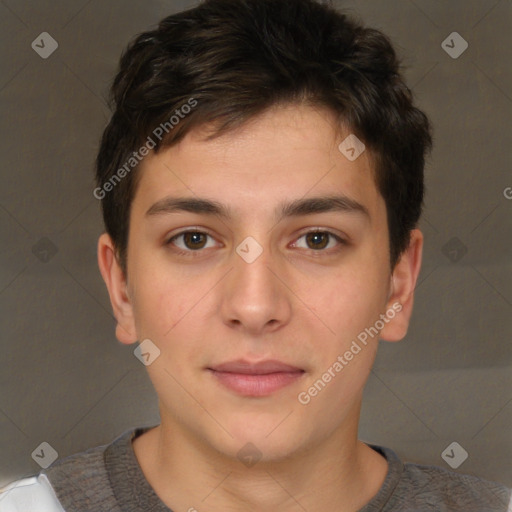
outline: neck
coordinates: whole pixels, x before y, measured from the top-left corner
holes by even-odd
[[[145,477],[163,502],[173,510],[200,511],[206,509],[212,512],[248,510],[259,512],[278,509],[283,512],[302,510],[310,512],[323,511],[354,512],[365,506],[378,491],[384,481],[388,469],[386,460],[379,454],[357,439],[358,414],[354,421],[343,425],[320,444],[312,445],[289,456],[278,460],[263,457],[254,465],[247,467],[236,458],[225,456],[191,435],[189,431],[174,423],[170,425],[165,422],[136,439],[133,443],[135,453]]]

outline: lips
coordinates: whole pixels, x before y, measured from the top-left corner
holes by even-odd
[[[217,365],[207,369],[219,384],[237,394],[247,397],[264,397],[272,394],[299,381],[305,372],[303,369],[275,360],[269,360],[253,363],[243,360],[238,360]]]
[[[305,371],[297,367],[286,364],[276,360],[268,360],[256,363],[251,363],[244,360],[239,360],[220,364],[210,368],[212,370],[219,372],[253,375],[263,375],[275,373],[291,373],[301,372]]]

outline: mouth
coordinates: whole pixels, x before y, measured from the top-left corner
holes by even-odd
[[[216,365],[207,369],[216,380],[220,384],[239,395],[257,397],[267,396],[296,382],[301,379],[305,372],[303,369],[274,360],[269,360],[256,363],[251,363],[244,360],[239,360]]]

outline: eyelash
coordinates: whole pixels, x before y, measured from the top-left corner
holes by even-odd
[[[332,237],[342,246],[348,245],[347,241],[330,231],[318,228],[306,232],[300,235],[297,239],[298,240],[312,233],[321,233],[329,236],[329,243]],[[166,241],[164,245],[173,245],[173,242],[178,238],[189,233],[205,235],[211,238],[215,238],[207,232],[198,230],[187,230],[176,234]],[[199,256],[201,252],[204,252],[204,249],[190,250],[183,250],[178,248],[174,248],[175,253],[180,256],[193,257]],[[329,249],[305,249],[309,252],[316,256],[320,255],[320,253],[325,253],[330,254],[334,248]],[[341,249],[338,247],[335,251],[339,251]]]

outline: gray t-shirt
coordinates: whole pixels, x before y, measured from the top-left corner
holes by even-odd
[[[53,497],[66,512],[172,512],[159,498],[146,480],[133,451],[132,440],[153,427],[138,427],[124,432],[111,443],[93,448],[57,461],[39,474],[45,475],[51,485]],[[360,512],[512,512],[511,499],[511,490],[502,485],[472,476],[456,473],[439,467],[407,463],[403,463],[391,449],[370,444],[368,445],[386,458],[389,466],[385,481],[377,494]],[[4,510],[24,510],[15,506]],[[206,508],[198,504],[195,508],[200,511]],[[15,490],[21,496],[21,488]],[[0,512],[4,509],[0,500]],[[192,511],[195,504],[191,503]],[[13,494],[11,499],[14,504]]]

